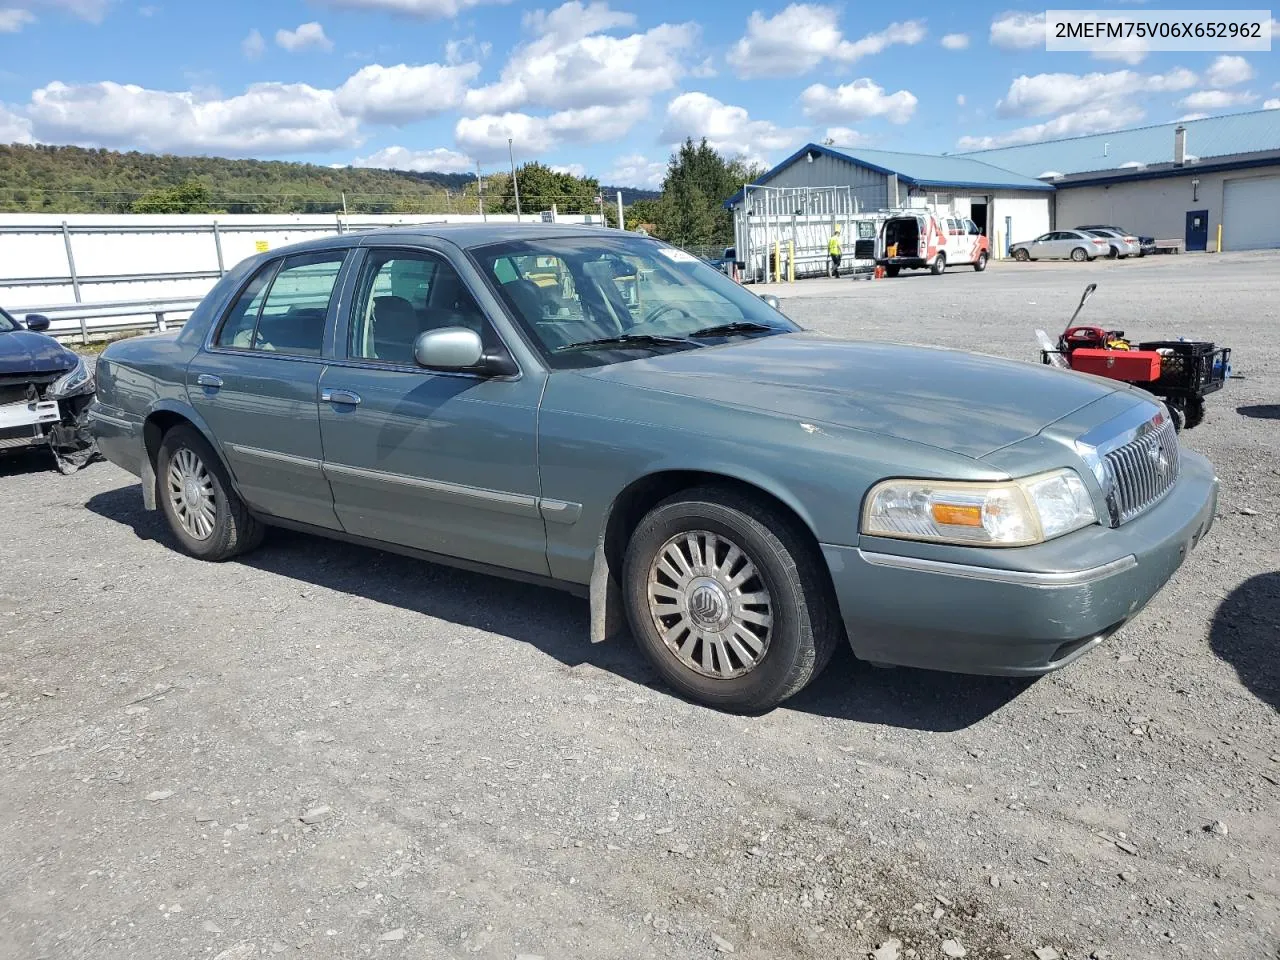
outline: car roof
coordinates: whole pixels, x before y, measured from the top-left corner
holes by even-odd
[[[380,242],[400,242],[424,239],[445,240],[463,249],[469,249],[497,243],[569,238],[573,237],[655,239],[613,228],[576,224],[521,223],[457,223],[426,222],[390,227],[351,231],[308,240],[272,250],[270,256],[328,249],[337,246],[363,245]]]

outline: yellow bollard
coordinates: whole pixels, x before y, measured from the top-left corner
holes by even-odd
[[[1220,222],[1217,227],[1217,252],[1220,253],[1222,252],[1222,225]]]
[[[794,240],[789,240],[788,267],[788,282],[793,284],[795,279],[794,274],[794,259],[795,247]]]

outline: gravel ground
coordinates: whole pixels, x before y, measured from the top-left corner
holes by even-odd
[[[858,957],[1269,958],[1280,956],[1280,534],[1280,368],[1274,338],[1280,318],[1280,256],[1230,254],[1117,263],[1006,265],[873,282],[815,280],[778,290],[801,323],[845,335],[931,342],[1035,360],[1034,327],[1059,332],[1087,280],[1101,284],[1085,315],[1140,336],[1200,335],[1233,346],[1237,374],[1185,442],[1213,459],[1224,486],[1216,528],[1150,608],[1105,646],[1062,672],[1034,683],[865,667],[842,654],[812,689],[763,718],[730,717],[684,703],[663,689],[630,643],[588,645],[586,603],[567,596],[280,531],[258,553],[226,565],[205,565],[174,552],[159,516],[142,511],[136,480],[105,463],[62,478],[33,456],[0,460],[0,515],[5,573],[0,589],[0,957],[255,958],[259,956],[456,958]]]

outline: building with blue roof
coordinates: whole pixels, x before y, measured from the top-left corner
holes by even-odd
[[[938,155],[809,143],[725,203],[735,211],[739,247],[751,236],[783,236],[782,223],[791,217],[793,232],[805,244],[803,228],[824,220],[828,232],[836,222],[856,225],[857,217],[893,209],[924,208],[942,216],[972,219],[991,240],[994,255],[1005,255],[1009,243],[1032,239],[1048,230],[1107,224],[1133,234],[1180,242],[1188,251],[1280,248],[1280,110],[1272,109],[1163,124],[1080,137]],[[756,220],[766,227],[754,231]]]

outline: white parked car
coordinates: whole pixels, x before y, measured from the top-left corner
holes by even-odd
[[[1033,240],[1011,244],[1011,254],[1015,260],[1023,261],[1043,259],[1069,259],[1080,262],[1089,261],[1108,254],[1110,245],[1107,240],[1079,230],[1055,230],[1041,235]]]
[[[1100,237],[1108,242],[1110,257],[1122,259],[1132,256],[1142,256],[1142,248],[1139,238],[1135,236],[1125,235],[1116,230],[1109,228],[1078,228],[1083,232],[1095,237]]]

